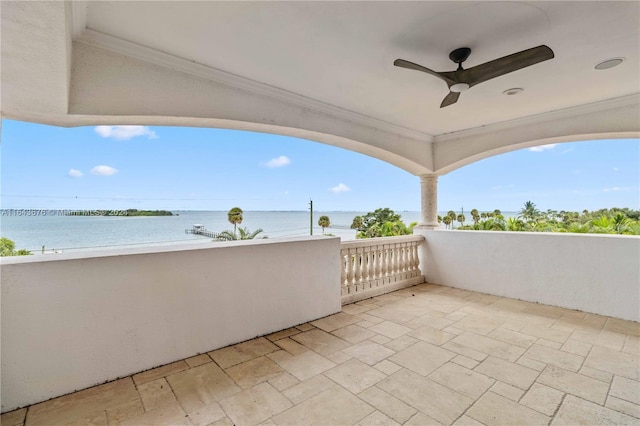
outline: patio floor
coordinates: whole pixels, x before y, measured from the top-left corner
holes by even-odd
[[[424,284],[343,307],[341,313],[290,329],[197,356],[2,415],[2,426],[75,424],[176,425],[412,425],[633,424],[640,425],[640,324],[633,322],[451,288]]]

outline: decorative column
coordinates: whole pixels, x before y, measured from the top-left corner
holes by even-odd
[[[419,225],[421,228],[432,229],[438,228],[439,224],[437,218],[437,183],[438,175],[434,174],[420,175],[421,187],[421,221]]]

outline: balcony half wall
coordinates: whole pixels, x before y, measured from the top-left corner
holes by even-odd
[[[425,236],[426,242],[420,253],[420,262],[428,282],[527,301],[573,309],[629,320],[640,321],[640,238],[633,236],[551,233],[528,233],[524,232],[419,230],[415,232]]]
[[[341,310],[339,253],[340,238],[304,237],[287,239],[195,244],[164,247],[115,249],[79,253],[9,258],[2,259],[2,289],[1,310],[2,412],[41,401],[201,353],[253,338],[332,314]]]

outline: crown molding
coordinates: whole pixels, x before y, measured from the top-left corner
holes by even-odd
[[[358,113],[316,100],[276,87],[227,72],[179,57],[89,29],[86,29],[73,40],[75,42],[102,49],[151,63],[166,68],[181,72],[252,94],[265,97],[323,114],[328,115],[347,122],[420,141],[431,142],[434,136]]]
[[[434,136],[434,143],[441,143],[450,141],[477,137],[492,133],[534,125],[586,115],[625,108],[633,108],[638,109],[640,106],[640,92],[629,95],[577,106],[546,112],[512,120],[487,125]]]

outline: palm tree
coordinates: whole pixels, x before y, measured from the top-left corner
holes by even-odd
[[[324,235],[325,228],[330,226],[330,219],[328,216],[324,215],[320,217],[318,221],[318,225],[322,227],[322,232]]]
[[[449,227],[449,226],[452,222],[451,217],[449,215],[445,215],[442,219],[442,221],[445,225],[447,230]]]
[[[451,210],[447,212],[447,216],[449,216],[451,220],[452,227],[453,229],[453,222],[457,221],[456,220],[456,213],[452,210]]]
[[[216,236],[215,241],[223,241],[244,240],[248,240],[255,239],[257,235],[263,232],[263,229],[258,229],[252,232],[251,232],[246,228],[237,228],[238,233],[229,231],[223,231]],[[263,238],[264,239],[268,238],[265,235]]]
[[[478,210],[474,208],[475,209],[472,209],[470,213],[473,219],[474,225],[475,225],[479,222],[480,218],[480,216]]]
[[[232,224],[234,225],[234,233],[235,235],[237,229],[237,225],[242,223],[243,219],[243,213],[242,209],[238,207],[234,207],[228,211],[228,221]]]
[[[456,219],[460,224],[461,227],[463,225],[466,218],[465,218],[464,214],[459,214]]]
[[[534,219],[541,213],[537,209],[535,205],[532,201],[528,201],[524,203],[524,207],[519,211],[519,213],[518,217],[522,217],[525,221],[529,221]]]

